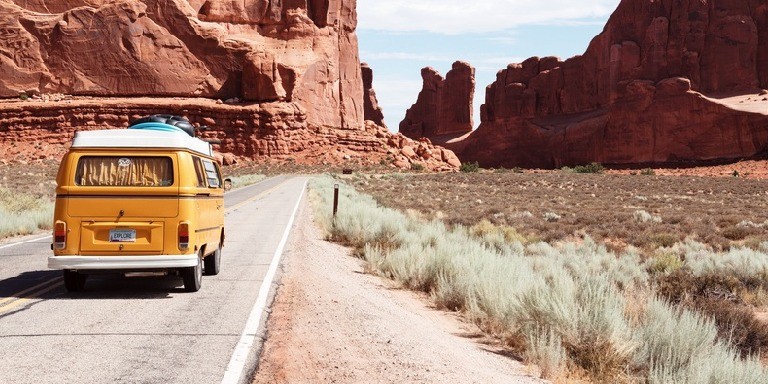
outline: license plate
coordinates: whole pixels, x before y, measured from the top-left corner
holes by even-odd
[[[136,230],[132,229],[111,229],[110,232],[109,242],[114,242],[123,243],[126,242],[136,242]]]

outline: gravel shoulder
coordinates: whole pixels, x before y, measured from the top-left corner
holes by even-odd
[[[527,367],[484,342],[482,335],[474,326],[460,321],[458,315],[430,308],[426,296],[398,289],[390,281],[364,273],[362,262],[350,256],[350,251],[344,247],[323,241],[321,231],[313,224],[309,203],[303,203],[293,235],[291,251],[285,255],[283,276],[268,323],[267,338],[253,383],[401,383],[538,383]]]

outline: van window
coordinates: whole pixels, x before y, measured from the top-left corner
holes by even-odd
[[[218,169],[217,168],[212,161],[207,159],[203,159],[203,162],[207,177],[209,187],[214,188],[221,188],[221,181]]]
[[[174,184],[173,163],[171,157],[143,157],[121,156],[84,156],[79,159],[75,177],[75,184],[81,186],[121,186],[144,187],[159,187],[170,186]]]
[[[202,159],[199,157],[193,156],[193,161],[195,169],[197,180],[197,188],[206,188],[206,172],[202,164]]]

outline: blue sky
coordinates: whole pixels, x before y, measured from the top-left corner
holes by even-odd
[[[545,5],[538,1],[522,0],[482,0],[475,3],[464,0],[358,0],[359,32],[361,60],[368,63],[374,69],[374,87],[390,130],[396,131],[407,110],[415,101],[422,84],[420,69],[427,66],[435,67],[444,77],[455,60],[467,61],[476,68],[475,124],[479,125],[479,109],[484,100],[485,87],[495,80],[496,72],[511,63],[520,62],[531,56],[557,56],[564,59],[584,52],[592,38],[601,32],[606,21],[620,0],[549,0]]]

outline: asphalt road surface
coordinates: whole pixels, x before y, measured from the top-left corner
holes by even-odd
[[[225,198],[227,239],[222,255],[222,272],[216,276],[204,276],[201,291],[194,293],[184,293],[181,278],[169,276],[150,277],[94,276],[88,280],[84,291],[70,294],[65,291],[60,271],[47,269],[47,258],[50,254],[50,237],[27,238],[26,243],[0,243],[0,383],[246,383],[256,361],[256,349],[260,344],[267,302],[273,287],[272,281],[306,185],[306,178],[278,177],[228,193]]]

